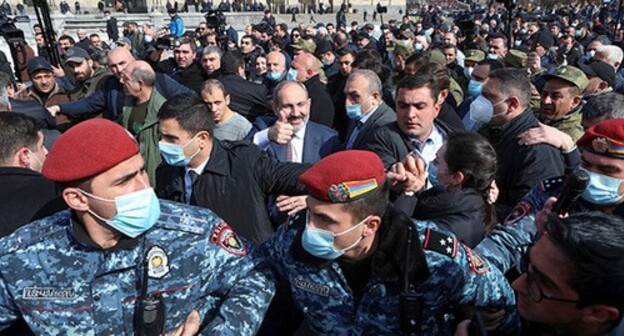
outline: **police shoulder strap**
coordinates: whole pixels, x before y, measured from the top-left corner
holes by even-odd
[[[420,330],[422,314],[422,302],[417,293],[415,284],[410,283],[410,270],[413,235],[413,229],[412,225],[408,225],[407,232],[407,240],[405,256],[405,264],[402,281],[402,289],[400,297],[400,307],[401,329],[404,334],[409,335],[416,335],[420,334]]]

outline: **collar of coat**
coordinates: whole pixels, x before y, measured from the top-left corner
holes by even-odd
[[[390,204],[382,218],[382,223],[377,232],[378,245],[372,256],[372,274],[385,283],[400,283],[407,269],[411,285],[418,285],[425,281],[430,275],[427,265],[425,254],[415,225],[410,217]],[[313,256],[304,249],[301,242],[301,237],[306,224],[305,220],[306,216],[299,216],[300,220],[296,226],[298,231],[296,238],[291,247],[290,253],[296,261],[320,267],[330,267],[333,262]],[[412,260],[409,265],[404,264],[407,251],[408,226],[412,226],[412,240],[409,250]]]

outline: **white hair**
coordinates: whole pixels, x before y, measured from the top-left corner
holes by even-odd
[[[616,64],[620,65],[624,57],[624,53],[620,47],[613,45],[603,45],[596,48],[596,54],[600,54],[606,58],[604,61],[615,67]]]

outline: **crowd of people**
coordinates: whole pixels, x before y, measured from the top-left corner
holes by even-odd
[[[624,335],[624,219],[624,79],[621,71],[624,31],[617,22],[613,5],[558,6],[530,14],[520,8],[508,23],[506,8],[494,6],[449,17],[435,6],[386,24],[346,22],[346,5],[336,12],[336,21],[291,27],[266,12],[261,22],[243,28],[208,19],[189,32],[173,7],[168,11],[172,22],[166,31],[127,20],[120,25],[108,10],[106,31],[89,35],[85,30],[63,31],[51,51],[39,26],[35,27],[38,56],[31,55],[19,75],[0,68],[0,276],[0,325],[6,334],[145,334],[148,329],[158,334],[279,335],[484,335]],[[581,174],[588,184],[562,209],[560,199],[568,199],[569,182]],[[63,62],[52,64],[56,50]]]

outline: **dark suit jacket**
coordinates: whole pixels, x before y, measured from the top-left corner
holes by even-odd
[[[117,120],[118,116],[122,114],[122,108],[124,104],[125,94],[123,86],[115,76],[110,76],[104,80],[101,88],[91,95],[80,100],[63,104],[60,105],[61,113],[72,118],[76,118],[90,114],[96,114],[103,111],[103,116],[111,120]],[[195,92],[164,74],[156,73],[155,89],[167,99],[179,94],[195,94]]]
[[[66,205],[60,197],[53,182],[45,179],[41,174],[29,169],[17,167],[0,167],[0,199],[0,237],[3,237],[11,233],[16,229],[35,220],[40,219],[53,214],[66,208]]]
[[[271,114],[266,97],[267,97],[266,87],[264,85],[250,82],[237,75],[233,75],[224,75],[218,79],[220,80],[230,95],[230,103],[229,107],[234,111],[242,115],[252,122],[258,116]]]
[[[206,75],[201,65],[196,61],[194,62],[186,68],[180,69],[174,59],[172,58],[159,62],[155,68],[156,71],[164,73],[168,75],[181,84],[191,89],[199,94],[203,83],[206,79]]]
[[[303,142],[303,152],[302,163],[314,164],[322,158],[330,154],[339,149],[339,143],[336,131],[325,126],[309,121],[306,125],[306,130]],[[282,145],[271,143],[266,150],[269,155],[279,161],[284,162],[286,161],[286,145]],[[273,118],[273,121],[266,127],[270,127],[275,122],[276,118]],[[267,117],[261,117],[260,119],[264,119]]]
[[[236,142],[220,141],[213,139],[213,148],[208,163],[193,188],[191,204],[210,209],[229,224],[235,232],[255,243],[259,243],[269,238],[274,232],[268,216],[267,205],[268,196],[272,194],[299,195],[305,194],[305,186],[299,182],[298,178],[310,165],[277,162],[255,145],[240,141]],[[156,192],[159,198],[180,202],[185,202],[184,185],[185,168],[162,164],[156,171]]]
[[[112,41],[116,41],[119,37],[118,27],[117,24],[117,20],[115,17],[111,17],[106,23],[106,31],[109,37]]]
[[[308,91],[311,101],[310,116],[310,120],[328,127],[333,127],[335,110],[334,112],[334,105],[325,85],[320,80],[318,74],[307,80],[303,83]]]
[[[366,143],[372,140],[374,132],[381,127],[396,121],[396,114],[394,110],[382,101],[379,107],[374,113],[364,124],[361,128],[353,144],[352,149],[366,149]],[[355,121],[350,121],[348,130],[343,148],[345,147],[356,125]]]
[[[383,161],[385,167],[388,168],[395,163],[403,160],[412,149],[412,148],[407,137],[400,129],[396,121],[376,130],[372,138],[368,143],[365,149],[375,152]],[[451,127],[436,119],[435,124],[447,133],[458,130]]]

